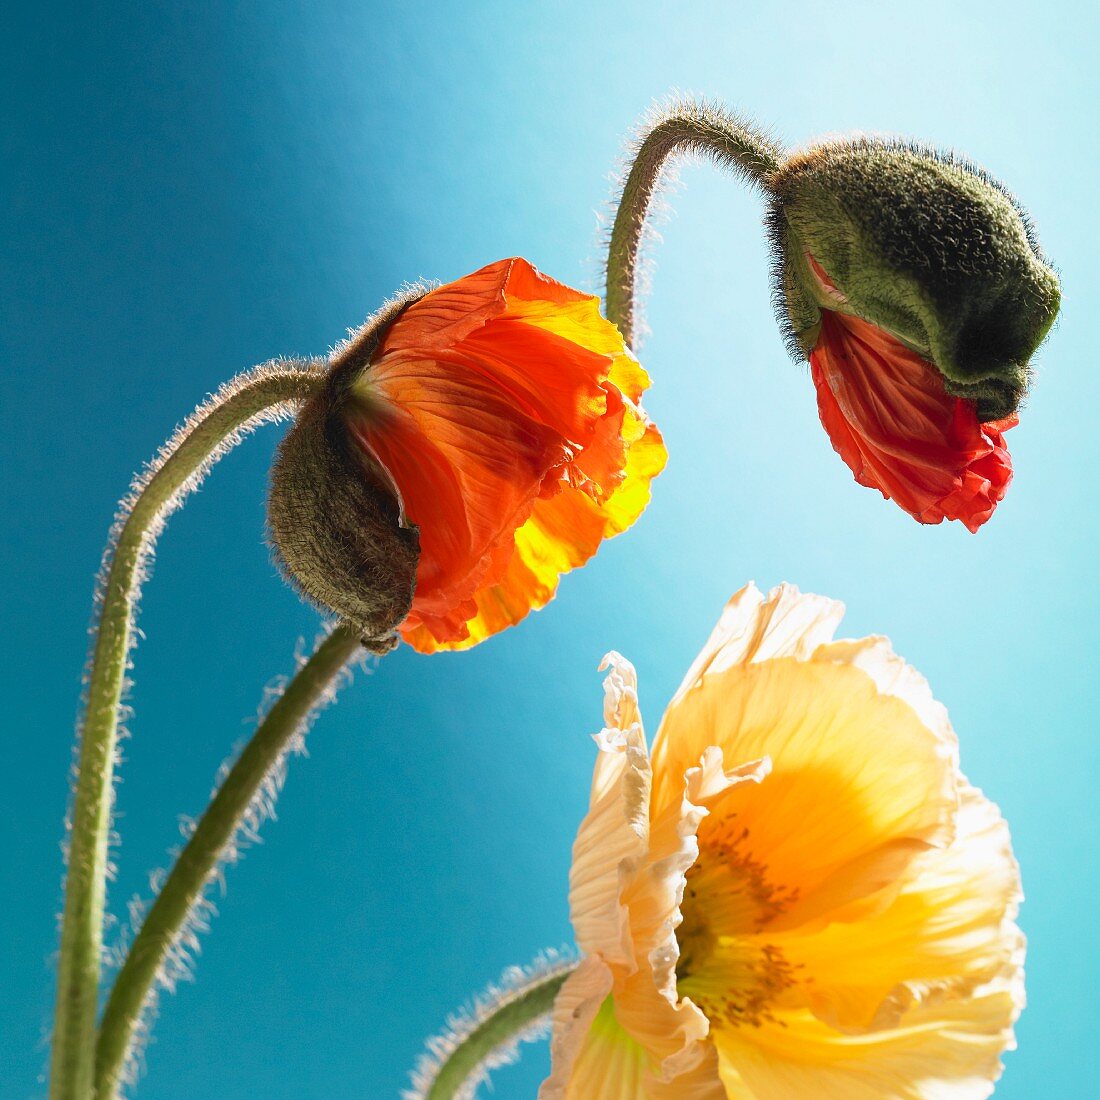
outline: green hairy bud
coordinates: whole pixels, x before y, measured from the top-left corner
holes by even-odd
[[[816,341],[822,307],[852,314],[887,330],[939,369],[949,393],[973,400],[982,421],[1014,413],[1027,389],[1030,359],[1052,326],[1060,301],[1058,278],[1046,262],[1026,215],[1010,194],[981,170],[957,158],[907,143],[859,139],[825,144],[783,161],[768,180],[772,198],[769,226],[775,252],[775,294],[777,311],[793,355],[807,355]]]
[[[424,292],[419,290],[385,306],[332,355],[326,380],[304,407],[278,449],[268,501],[268,529],[277,560],[290,581],[307,599],[339,616],[361,632],[366,649],[387,650],[396,627],[407,617],[412,603],[419,552],[418,529],[402,525],[399,499],[386,473],[349,440],[344,417],[356,381],[366,369],[382,335],[406,305]]]

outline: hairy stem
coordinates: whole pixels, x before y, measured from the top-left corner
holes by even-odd
[[[199,482],[211,465],[247,431],[268,420],[278,419],[310,395],[322,375],[308,365],[285,363],[256,368],[226,385],[177,432],[121,505],[104,560],[99,592],[100,607],[89,671],[71,823],[59,961],[50,1093],[53,1100],[86,1100],[93,1095],[94,1035],[102,944],[102,926],[119,709],[133,636],[135,609],[148,558],[165,518]]]
[[[629,346],[635,345],[637,264],[647,213],[667,163],[673,156],[689,153],[703,153],[755,184],[767,188],[769,175],[779,167],[781,149],[751,125],[723,109],[694,101],[683,101],[663,112],[641,136],[620,198],[610,238],[606,272],[606,311],[608,319],[617,326]]]
[[[222,857],[295,735],[300,731],[316,707],[330,698],[335,677],[362,650],[357,632],[345,625],[337,625],[290,681],[228,773],[161,888],[124,960],[105,1008],[99,1031],[96,1052],[95,1095],[103,1100],[115,1096],[140,1017],[163,966]]]
[[[429,1054],[423,1056],[414,1075],[414,1091],[405,1095],[421,1100],[468,1100],[492,1067],[511,1060],[509,1054],[518,1042],[531,1036],[548,1019],[558,992],[577,964],[571,961],[539,966],[520,983],[501,991],[492,990],[478,1004],[470,1015],[453,1022],[449,1031],[429,1043]]]

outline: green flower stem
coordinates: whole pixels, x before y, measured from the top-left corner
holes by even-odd
[[[227,775],[165,881],[128,952],[104,1010],[96,1050],[95,1095],[102,1100],[115,1096],[142,1010],[154,988],[156,978],[223,855],[292,740],[316,708],[331,697],[333,682],[347,663],[362,651],[358,633],[342,623],[321,643],[274,704]]]
[[[256,368],[224,387],[177,432],[121,505],[104,561],[99,593],[100,609],[89,671],[69,840],[68,865],[62,921],[50,1093],[53,1100],[88,1100],[93,1094],[94,1036],[102,942],[102,928],[119,709],[133,636],[135,609],[148,557],[166,517],[199,482],[214,462],[249,430],[266,421],[280,418],[309,395],[322,375],[308,365],[285,363]]]
[[[769,175],[778,168],[782,154],[780,148],[749,124],[724,110],[701,102],[684,101],[661,113],[640,138],[620,199],[610,238],[606,274],[606,311],[608,319],[617,326],[629,346],[635,345],[635,304],[638,257],[648,208],[657,190],[665,166],[672,156],[688,153],[704,153],[722,166],[730,168],[751,183],[767,188]]]
[[[544,1023],[552,1010],[555,998],[577,963],[570,962],[538,970],[521,984],[502,993],[493,994],[474,1011],[473,1019],[457,1021],[452,1032],[439,1037],[431,1045],[432,1053],[423,1059],[416,1075],[415,1095],[423,1100],[452,1100],[456,1097],[472,1095],[469,1090],[483,1080],[488,1070],[503,1053],[503,1061],[511,1060],[504,1052]]]

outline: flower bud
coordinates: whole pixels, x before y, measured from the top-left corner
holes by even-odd
[[[468,647],[518,621],[553,598],[559,576],[590,559],[603,539],[629,528],[649,500],[649,484],[667,457],[660,436],[638,403],[649,380],[612,325],[599,315],[598,300],[552,281],[521,259],[509,259],[421,295],[361,330],[330,359],[328,379],[279,450],[269,508],[271,536],[281,562],[303,593],[358,625],[371,637],[394,630],[421,652]]]
[[[1003,439],[1029,383],[1030,359],[1052,325],[1059,306],[1059,281],[1044,259],[1026,216],[1007,192],[978,169],[952,157],[909,145],[863,139],[824,145],[788,159],[773,175],[770,229],[776,252],[776,302],[792,351],[810,358],[822,419],[835,446],[862,484],[877,487],[923,523],[959,518],[973,531],[988,518],[1007,487],[1012,467]]]
[[[418,531],[401,523],[399,502],[391,483],[380,469],[350,443],[342,420],[347,401],[344,372],[331,371],[320,391],[305,405],[278,449],[268,502],[268,526],[282,569],[307,598],[336,613],[362,631],[369,649],[393,633],[411,609],[419,548]]]

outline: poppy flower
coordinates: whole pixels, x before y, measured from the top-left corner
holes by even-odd
[[[515,623],[553,598],[560,575],[587,562],[604,539],[628,529],[648,503],[650,481],[663,468],[666,454],[660,434],[638,403],[650,380],[614,327],[600,315],[598,301],[543,275],[523,259],[506,259],[415,298],[366,346],[354,338],[333,355],[321,413],[304,419],[316,453],[318,431],[324,435],[325,463],[296,461],[309,448],[289,434],[282,481],[277,469],[271,525],[277,546],[291,573],[308,595],[354,620],[361,609],[359,590],[378,586],[374,548],[358,549],[363,528],[381,519],[400,526],[416,560],[398,627],[400,637],[421,652],[466,648]],[[336,504],[348,491],[357,495],[343,506]],[[321,536],[301,532],[321,525]]]
[[[813,1096],[854,1100],[975,1100],[990,1095],[1023,1000],[1023,938],[1014,921],[1020,895],[1018,870],[1000,812],[959,771],[956,740],[946,714],[918,673],[894,655],[886,638],[833,641],[843,605],[784,586],[764,597],[751,585],[732,599],[666,712],[650,754],[643,731],[633,667],[612,653],[590,807],[574,845],[569,904],[577,941],[585,956],[559,992],[553,1012],[552,1072],[539,1095],[544,1099],[802,1100]]]
[[[821,420],[831,441],[860,484],[877,489],[923,524],[957,519],[973,532],[989,519],[1008,487],[1013,471],[1003,433],[1017,424],[1016,412],[1030,382],[1031,358],[1051,327],[1059,307],[1059,280],[1046,262],[1026,215],[1007,191],[979,169],[955,157],[908,144],[862,139],[824,145],[785,160],[768,179],[773,198],[769,224],[776,255],[776,301],[791,349],[810,360]]]

